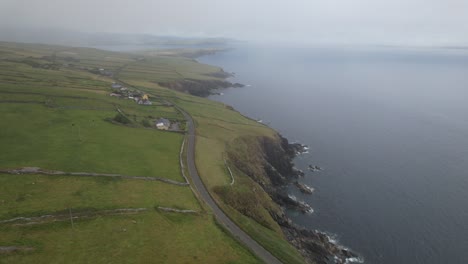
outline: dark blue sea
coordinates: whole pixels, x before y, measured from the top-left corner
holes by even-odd
[[[298,157],[294,163],[307,174],[300,181],[316,189],[312,195],[304,195],[291,186],[290,193],[314,208],[313,214],[287,213],[297,224],[326,232],[343,245],[359,253],[367,263],[406,263],[411,264],[468,263],[468,50],[432,48],[274,46],[241,44],[231,51],[200,58],[201,62],[220,66],[237,76],[231,80],[249,85],[243,88],[232,88],[220,91],[224,94],[210,97],[231,105],[244,114],[263,121],[292,141],[296,141],[310,146],[309,153]],[[306,170],[309,164],[321,166],[324,171],[314,172]]]

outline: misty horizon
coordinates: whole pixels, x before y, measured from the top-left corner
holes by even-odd
[[[60,31],[109,34],[126,34],[204,38],[225,38],[253,42],[298,43],[329,45],[386,45],[409,46],[468,46],[468,37],[463,33],[468,31],[468,16],[464,15],[468,7],[468,2],[435,0],[427,1],[394,1],[380,2],[365,0],[349,2],[335,1],[318,1],[314,2],[297,0],[291,1],[286,4],[261,0],[252,2],[247,1],[225,2],[206,0],[196,2],[180,0],[170,2],[141,0],[130,3],[123,1],[57,1],[53,0],[33,1],[4,0],[0,4],[0,37],[4,40],[6,31]]]
[[[9,28],[0,26],[0,41],[8,42],[31,43],[70,46],[97,47],[105,45],[115,46],[128,45],[132,45],[136,48],[140,46],[159,48],[158,46],[169,48],[192,46],[184,43],[173,44],[180,40],[195,41],[199,41],[201,45],[216,47],[228,45],[230,43],[249,43],[251,44],[275,46],[275,45],[295,47],[307,46],[312,47],[330,47],[343,48],[348,47],[361,48],[408,48],[413,49],[440,48],[445,49],[464,50],[468,49],[468,44],[458,43],[429,43],[425,44],[407,43],[318,43],[310,42],[282,41],[272,42],[257,40],[242,39],[214,36],[171,35],[139,33],[92,32],[52,28],[37,28],[33,27]]]

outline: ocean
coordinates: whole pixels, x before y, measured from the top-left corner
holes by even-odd
[[[315,189],[312,195],[302,194],[292,185],[289,193],[311,205],[315,213],[303,214],[292,211],[287,212],[296,224],[328,233],[339,243],[362,255],[366,263],[468,263],[468,49],[375,47],[327,47],[238,44],[233,50],[199,58],[201,62],[219,66],[236,74],[232,81],[247,84],[245,88],[231,88],[222,90],[223,95],[212,95],[212,99],[231,105],[244,114],[263,121],[289,139],[309,146],[309,152],[294,159],[296,167],[305,171],[305,176],[299,180]],[[307,169],[309,165],[320,166],[323,170],[313,172]]]

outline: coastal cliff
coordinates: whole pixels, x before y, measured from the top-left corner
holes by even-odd
[[[159,82],[158,85],[171,89],[182,92],[190,93],[189,94],[198,96],[205,97],[210,95],[212,90],[223,88],[227,88],[232,86],[231,82],[220,80],[203,80],[187,79],[171,82]]]
[[[231,164],[237,169],[260,185],[275,204],[265,206],[265,203],[261,203],[268,211],[271,217],[279,225],[284,236],[304,257],[310,263],[339,263],[346,263],[346,261],[353,258],[357,258],[356,254],[332,242],[328,236],[318,231],[306,229],[295,225],[284,213],[284,208],[291,208],[306,213],[312,209],[308,205],[298,201],[288,195],[285,187],[294,182],[302,173],[294,168],[293,160],[296,155],[305,149],[302,145],[296,143],[292,144],[285,138],[278,134],[275,138],[267,137],[244,137],[236,139],[228,148],[228,157]],[[247,208],[249,203],[247,202],[240,211],[245,214],[255,219],[255,210]],[[230,200],[223,201],[239,210],[239,205],[230,203]],[[256,219],[259,224],[266,221],[258,221],[261,219]]]
[[[189,93],[189,94],[202,97],[206,97],[212,94],[213,90],[233,87],[235,88],[244,87],[244,85],[239,83],[232,83],[226,80],[228,78],[233,76],[233,74],[221,70],[217,72],[210,73],[204,74],[210,79],[193,79],[187,78],[179,80],[168,82],[158,82],[157,84],[163,87],[175,90],[181,92]]]

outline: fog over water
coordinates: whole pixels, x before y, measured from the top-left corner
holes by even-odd
[[[427,49],[422,50],[378,48],[357,49],[353,48],[272,47],[244,45],[230,52],[200,58],[202,62],[218,65],[236,73],[235,81],[252,85],[241,89],[235,88],[223,91],[224,95],[211,97],[231,105],[251,117],[261,119],[292,140],[297,140],[310,146],[310,153],[296,158],[296,166],[307,173],[301,181],[315,188],[315,192],[310,196],[302,194],[292,187],[290,191],[299,199],[308,202],[316,211],[311,215],[289,212],[295,223],[334,234],[340,242],[362,254],[368,263],[466,263],[468,259],[468,205],[468,175],[466,167],[468,163],[468,103],[468,52],[461,50]],[[321,172],[306,171],[309,164],[318,165],[325,169]]]

